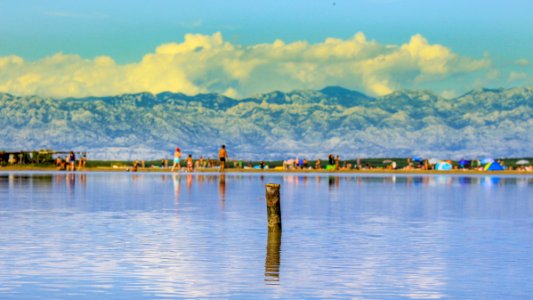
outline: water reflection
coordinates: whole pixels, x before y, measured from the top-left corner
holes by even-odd
[[[0,174],[0,186],[6,186],[10,188],[16,188],[21,187],[33,189],[45,188],[54,186],[57,187],[63,187],[70,191],[72,191],[77,188],[85,188],[87,183],[87,174],[85,173],[48,174],[23,174],[11,173],[9,174]]]
[[[528,298],[532,292],[526,288],[533,280],[533,262],[530,254],[533,250],[533,176],[442,176],[388,175],[272,174],[253,175],[237,174],[60,173],[46,174],[0,173],[0,298],[12,299],[43,298],[266,298],[358,298],[365,299],[430,298],[473,299]],[[263,196],[265,182],[281,183],[285,233],[265,235],[265,200]]]
[[[224,174],[220,174],[219,177],[219,184],[218,188],[219,196],[219,200],[222,207],[224,207],[226,194],[226,175]]]
[[[174,191],[174,195],[176,206],[179,204],[180,188],[180,182],[181,178],[179,174],[174,174],[172,175]]]
[[[338,190],[340,183],[340,177],[338,176],[329,176],[328,181],[329,190],[331,191],[334,190]]]
[[[297,186],[306,184],[309,177],[315,177],[315,182],[319,184],[324,177],[327,177],[329,190],[338,190],[341,182],[353,182],[354,179],[357,184],[370,183],[403,184],[409,186],[418,186],[416,185],[433,186],[442,185],[447,186],[459,184],[460,185],[474,185],[493,186],[516,185],[529,185],[533,184],[533,177],[529,176],[504,176],[492,175],[488,176],[478,175],[463,176],[459,175],[325,175],[317,174],[312,176],[290,175],[283,175],[283,182],[287,184]]]
[[[275,284],[279,282],[280,264],[280,255],[282,230],[269,230],[268,232],[266,249],[265,268],[265,281],[270,284]]]

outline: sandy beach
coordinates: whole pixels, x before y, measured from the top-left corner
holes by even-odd
[[[227,168],[224,173],[289,173],[287,174],[296,173],[309,174],[313,173],[334,174],[405,174],[418,175],[437,174],[441,175],[445,174],[464,175],[529,175],[533,176],[533,172],[517,170],[489,171],[485,171],[462,169],[457,169],[446,171],[431,170],[411,169],[398,169],[394,170],[379,168],[359,170],[353,169],[343,169],[336,171],[330,171],[323,169],[296,169],[282,170],[273,168],[269,169],[260,170],[252,168]],[[0,168],[0,172],[23,171],[37,171],[50,172],[67,173],[72,171],[59,171],[53,166],[48,167],[36,166],[4,166]],[[130,167],[126,166],[106,167],[99,166],[97,167],[87,167],[73,172],[129,172]],[[138,168],[138,173],[146,172],[153,173],[171,173],[170,168],[161,168],[152,167],[148,168]],[[181,174],[208,173],[219,172],[218,168],[202,168],[200,169],[195,169],[194,172],[176,171],[173,173]]]

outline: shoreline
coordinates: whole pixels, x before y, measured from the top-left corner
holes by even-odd
[[[58,170],[54,167],[24,166],[5,166],[0,168],[0,173],[5,172],[13,172],[36,171],[70,174],[68,173],[93,172],[116,172],[139,173],[163,173],[186,174],[216,173],[227,174],[235,173],[272,174],[307,174],[311,173],[330,174],[383,174],[418,175],[444,175],[448,174],[457,175],[529,175],[533,176],[533,172],[529,171],[510,170],[496,171],[462,170],[458,169],[445,171],[413,169],[409,170],[403,169],[392,170],[379,168],[366,170],[345,170],[331,171],[323,169],[305,169],[289,170],[267,169],[262,170],[254,169],[242,169],[228,168],[223,172],[219,172],[218,168],[213,168],[197,169],[192,172],[180,171],[171,172],[171,168],[138,168],[137,172],[129,172],[130,167],[86,167],[79,170],[73,171]]]

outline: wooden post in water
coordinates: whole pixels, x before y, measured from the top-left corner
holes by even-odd
[[[267,206],[268,228],[268,232],[277,231],[281,231],[282,227],[281,215],[280,200],[280,184],[275,184],[270,183],[266,185],[266,202]]]
[[[268,226],[267,249],[265,261],[265,281],[273,283],[279,281],[280,259],[280,251],[282,227],[281,219],[280,196],[280,184],[266,184],[266,200],[267,208]]]

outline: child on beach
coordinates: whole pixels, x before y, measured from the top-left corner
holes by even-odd
[[[193,163],[192,154],[189,154],[186,160],[187,166],[187,172],[192,172],[193,170]]]

